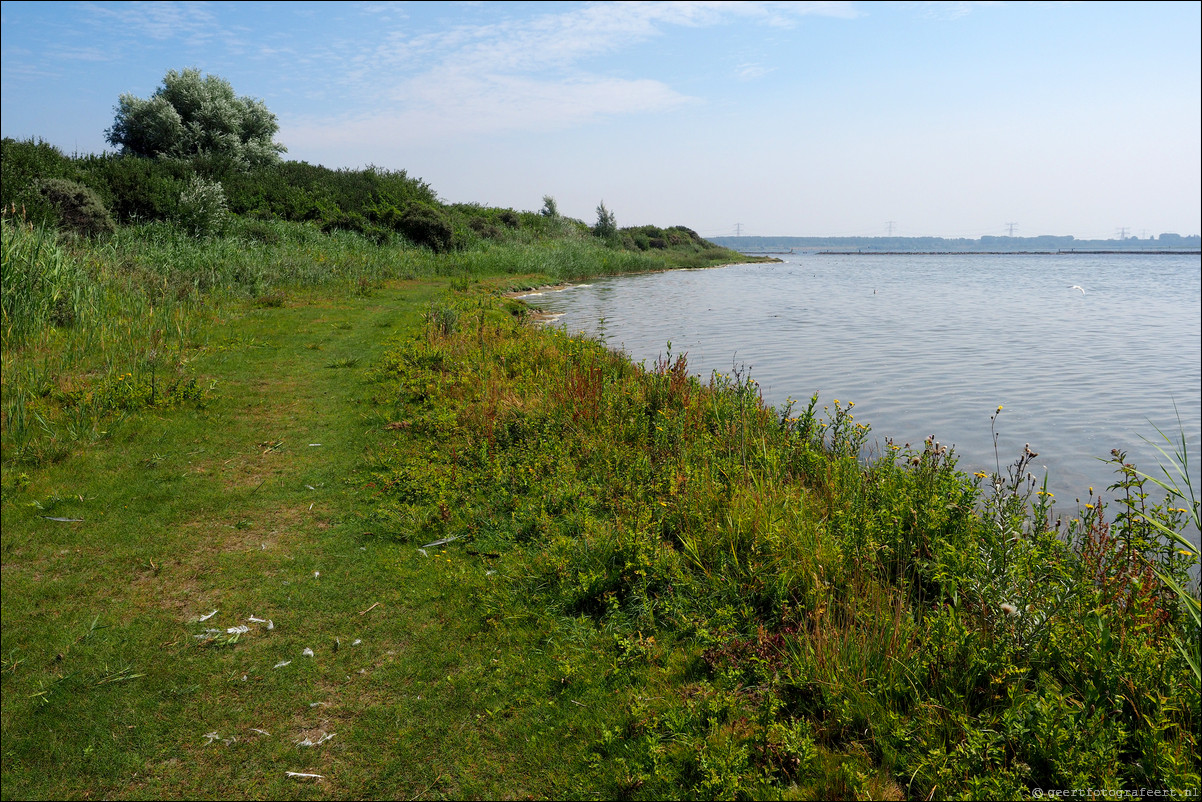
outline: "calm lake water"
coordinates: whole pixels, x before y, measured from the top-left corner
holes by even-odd
[[[687,353],[690,371],[702,377],[743,367],[760,383],[766,402],[778,406],[791,396],[803,407],[816,391],[822,404],[854,401],[856,421],[872,425],[873,441],[919,444],[929,434],[954,447],[963,471],[996,469],[989,417],[1000,404],[998,451],[1003,469],[1029,442],[1062,512],[1071,513],[1092,487],[1099,493],[1116,478],[1102,461],[1115,448],[1125,450],[1140,469],[1155,472],[1159,455],[1141,438],[1158,438],[1154,425],[1176,439],[1180,421],[1190,447],[1195,488],[1201,486],[1202,372],[1202,257],[1195,255],[844,255],[796,254],[777,264],[744,265],[593,280],[590,284],[527,296],[528,302],[561,317],[553,324],[594,335],[649,365],[671,345],[672,354]]]

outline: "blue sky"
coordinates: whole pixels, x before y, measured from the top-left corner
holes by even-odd
[[[261,98],[278,117],[287,157],[337,167],[376,166],[404,170],[429,182],[443,199],[536,210],[549,193],[564,213],[593,222],[599,200],[616,213],[619,225],[687,225],[710,237],[741,232],[768,235],[1000,235],[1070,234],[1086,239],[1202,232],[1202,21],[1199,3],[771,3],[745,2],[618,3],[199,3],[4,2],[0,11],[0,126],[4,137],[45,139],[68,152],[101,152],[119,94],[152,95],[167,70],[193,67],[227,78],[238,94]]]

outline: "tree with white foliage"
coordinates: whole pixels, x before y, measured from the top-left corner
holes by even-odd
[[[215,75],[202,75],[198,69],[190,68],[181,71],[169,70],[153,96],[145,100],[128,93],[120,95],[113,126],[106,131],[106,140],[124,154],[155,158],[193,159],[200,157],[229,162],[233,166],[244,168],[260,166],[277,161],[286,148],[272,139],[279,127],[276,117],[261,100],[237,96],[229,82]]]

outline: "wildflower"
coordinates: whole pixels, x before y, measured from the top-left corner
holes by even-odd
[[[1000,610],[1008,616],[1012,617],[1018,615],[1018,610],[1016,606],[1012,604],[1006,603],[1000,604]]]
[[[1094,509],[1094,505],[1092,504],[1088,504],[1088,502],[1085,506],[1087,510],[1088,509],[1090,510]]]
[[[976,471],[978,472],[974,472],[974,476],[978,478],[985,478],[989,475],[987,473],[980,471]]]
[[[1000,404],[997,408],[996,412],[999,413],[1003,410],[1003,406],[1001,405]]]

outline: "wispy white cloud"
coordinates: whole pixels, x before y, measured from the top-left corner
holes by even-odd
[[[600,116],[661,111],[692,101],[657,81],[592,77],[554,82],[511,76],[494,76],[488,79],[446,79],[435,86],[415,87],[400,106],[341,120],[314,119],[286,124],[281,134],[294,150],[327,149],[331,146],[392,150],[403,144],[416,145],[487,134],[530,130],[553,131],[588,122]]]
[[[112,51],[107,48],[95,46],[81,47],[74,47],[66,45],[58,45],[53,48],[48,55],[52,54],[53,58],[70,61],[99,62],[109,62],[113,57]]]
[[[775,68],[767,67],[758,63],[745,63],[735,66],[735,75],[739,80],[748,81],[756,79],[773,72]]]
[[[961,18],[983,7],[989,7],[1005,5],[1005,3],[997,0],[928,0],[924,2],[915,2],[907,4],[923,16],[934,19],[951,20]]]
[[[654,78],[611,75],[597,60],[662,36],[669,28],[715,26],[738,20],[774,26],[790,26],[811,15],[854,17],[859,13],[851,3],[705,2],[594,3],[566,10],[485,24],[467,23],[432,32],[411,33],[405,20],[385,23],[375,45],[348,50],[345,43],[332,46],[314,60],[328,73],[332,68],[351,93],[373,108],[339,120],[298,122],[288,133],[294,139],[342,139],[352,129],[357,142],[387,134],[391,141],[521,130],[551,130],[584,123],[601,116],[667,111],[697,101]],[[749,79],[768,72],[764,67],[748,64],[739,69],[738,76]],[[392,10],[383,6],[380,21]]]
[[[219,34],[220,30],[217,19],[207,3],[177,2],[130,2],[110,5],[91,3],[81,4],[78,8],[82,16],[104,25],[109,31],[115,23],[132,35],[146,37],[159,41],[194,37],[208,38]]]

